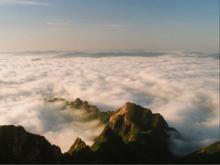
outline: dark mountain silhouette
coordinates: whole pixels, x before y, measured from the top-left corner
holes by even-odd
[[[220,162],[220,141],[216,142],[195,152],[188,155],[181,159],[180,162],[185,163],[191,163],[208,164],[212,163],[215,164],[219,164]]]
[[[9,126],[1,126],[0,129],[0,163],[60,163],[62,160],[62,154],[60,148],[56,146],[52,145],[42,136],[37,135],[26,132],[23,127],[19,126],[15,127],[17,126],[7,125]]]
[[[127,103],[123,106],[114,112],[101,112],[97,107],[88,104],[88,102],[77,99],[71,102],[56,98],[48,101],[50,102],[61,101],[65,101],[66,105],[74,110],[84,110],[90,115],[86,115],[87,118],[92,119],[99,119],[105,126],[101,134],[94,139],[94,143],[91,147],[86,145],[87,144],[78,137],[66,153],[61,153],[59,147],[50,144],[44,137],[34,134],[29,133],[20,126],[0,126],[0,163],[220,163],[220,141],[186,156],[182,158],[176,156],[170,150],[171,133],[173,135],[181,136],[174,128],[170,128],[164,118],[159,114],[154,114],[148,109],[132,103]]]
[[[77,138],[74,143],[66,154],[65,152],[63,158],[63,163],[89,163],[94,162],[95,156],[94,158],[94,153],[92,152],[90,147],[86,145],[86,143],[79,138]]]

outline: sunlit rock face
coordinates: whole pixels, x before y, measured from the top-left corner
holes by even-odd
[[[146,162],[150,163],[171,162],[175,159],[175,155],[171,153],[169,145],[170,137],[168,132],[172,131],[176,132],[174,129],[170,128],[166,122],[160,114],[154,114],[148,109],[140,106],[133,103],[128,102],[112,114],[107,125],[102,132],[101,135],[96,138],[93,146],[91,148],[101,155],[103,154],[106,159],[105,161],[110,161],[110,157],[106,155],[112,155],[112,159],[115,160],[115,163],[126,162],[134,162],[142,163]],[[117,158],[119,154],[121,157]],[[125,153],[123,154],[119,153]]]
[[[109,123],[113,130],[118,134],[123,137],[126,142],[138,141],[138,134],[143,134],[141,135],[148,134],[152,134],[153,132],[154,131],[165,135],[162,137],[165,138],[166,132],[170,130],[167,123],[166,122],[160,114],[153,114],[151,110],[142,107],[133,103],[129,102],[115,112],[110,118]]]

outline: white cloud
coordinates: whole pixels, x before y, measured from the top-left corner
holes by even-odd
[[[46,22],[46,25],[49,26],[50,30],[57,31],[68,31],[73,30],[72,23],[71,21],[64,21],[66,22],[62,21],[64,22]]]
[[[91,143],[91,131],[98,134],[100,130],[93,127],[93,121],[87,125],[81,125],[78,127],[77,123],[73,118],[69,119],[66,114],[71,113],[67,110],[62,111],[60,105],[45,105],[44,98],[57,97],[62,97],[72,101],[77,97],[87,100],[91,103],[96,105],[103,110],[114,110],[118,108],[128,101],[131,101],[146,107],[151,108],[153,112],[158,112],[162,114],[172,127],[177,128],[188,140],[182,142],[178,142],[180,151],[188,152],[204,145],[208,142],[213,142],[219,138],[219,118],[218,114],[219,110],[219,75],[218,60],[207,56],[202,58],[192,54],[189,56],[183,53],[172,53],[155,57],[151,56],[146,57],[134,56],[103,57],[97,58],[81,57],[65,58],[69,55],[57,57],[60,53],[54,52],[54,55],[43,54],[37,55],[0,55],[0,124],[19,124],[25,126],[30,131],[43,134],[52,142],[61,145],[63,150],[67,149],[73,142],[77,136],[82,136],[87,142]],[[36,61],[35,58],[42,59]]]
[[[49,4],[44,2],[45,1],[37,0],[38,1],[34,0],[1,0],[0,3],[0,5],[27,5],[42,6],[46,6]]]
[[[125,25],[117,24],[104,24],[106,25],[102,25],[101,27],[108,28],[125,28],[126,26]]]
[[[71,22],[69,21],[65,22],[46,22],[47,25],[52,26],[66,26],[71,24]]]

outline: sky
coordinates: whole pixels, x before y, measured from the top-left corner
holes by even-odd
[[[218,52],[219,34],[219,0],[123,0],[31,0],[0,0],[0,51],[48,50],[103,50],[155,50],[178,51],[195,51]]]

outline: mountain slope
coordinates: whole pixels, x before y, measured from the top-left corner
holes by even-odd
[[[220,141],[218,141],[214,143],[197,151],[186,156],[179,161],[182,163],[199,163],[203,164],[214,163],[220,163]]]
[[[19,126],[18,127],[10,125],[6,126],[0,126],[0,163],[59,163],[62,161],[62,157],[61,150],[56,146],[50,144],[44,137],[26,132],[23,127]]]

